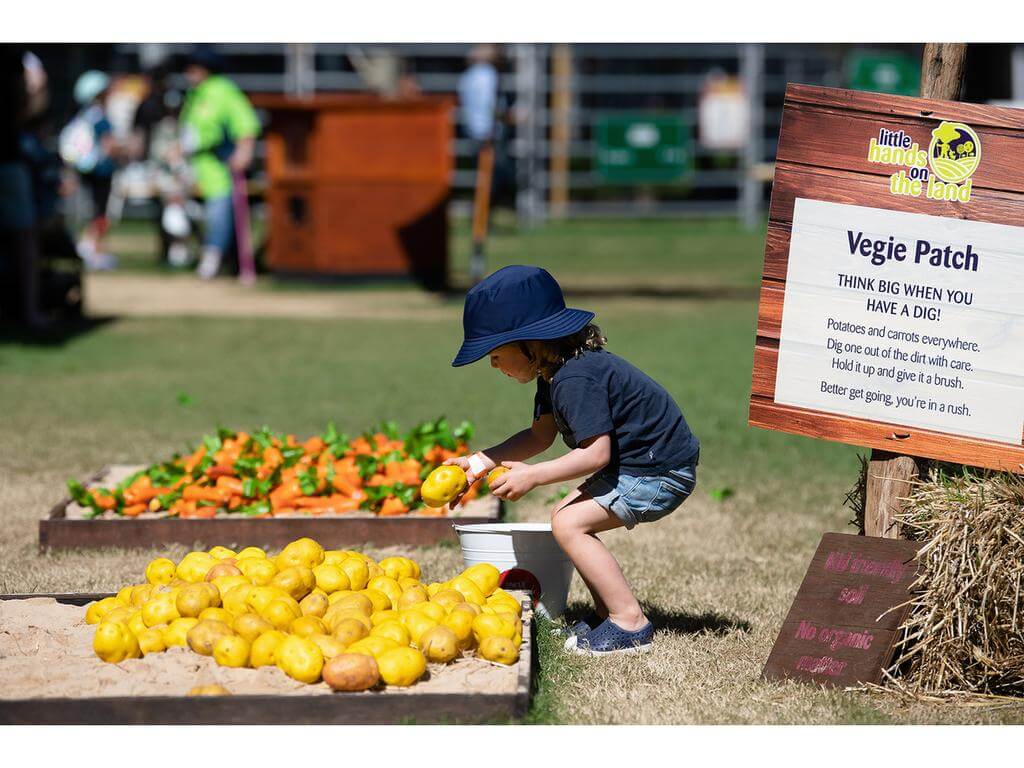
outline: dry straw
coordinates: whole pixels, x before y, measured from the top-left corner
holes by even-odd
[[[895,659],[886,676],[890,686],[902,693],[955,698],[964,694],[1024,695],[1024,606],[1021,593],[1024,586],[1024,479],[1013,474],[974,471],[937,465],[914,485],[905,510],[897,519],[904,537],[924,543],[919,553],[920,573],[912,588],[911,610],[896,648]]]

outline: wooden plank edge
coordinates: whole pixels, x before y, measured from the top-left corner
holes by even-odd
[[[991,128],[1017,131],[1024,130],[1024,110],[1009,107],[966,103],[891,94],[884,94],[800,83],[787,83],[783,104],[790,103],[830,108],[837,111],[852,111],[870,114],[880,114],[879,99],[888,102],[888,109],[880,113],[896,117],[938,120],[952,120]]]
[[[533,601],[530,593],[524,592],[520,595],[520,601],[524,614],[528,614],[528,621],[524,628],[523,639],[517,664],[517,680],[513,718],[519,720],[527,715],[533,690],[534,673],[535,669],[534,658],[535,654],[534,650],[536,627],[536,620]]]
[[[59,603],[70,605],[83,606],[95,601],[116,595],[116,593],[6,593],[0,595],[0,600],[20,600],[40,598],[54,599]]]
[[[258,725],[294,724],[360,724],[373,725],[413,723],[420,724],[444,724],[505,722],[510,719],[517,705],[516,695],[511,693],[378,693],[299,695],[233,695],[218,697],[114,697],[23,699],[0,700],[0,724],[47,725],[110,724],[163,725],[247,724]]]
[[[779,404],[765,398],[751,395],[748,413],[748,425],[772,431],[777,431],[863,447],[1018,474],[1024,473],[1024,447],[976,438],[957,436],[904,425],[875,421]],[[906,434],[906,438],[895,437]]]

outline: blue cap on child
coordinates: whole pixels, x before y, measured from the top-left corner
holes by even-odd
[[[594,318],[594,313],[566,307],[560,286],[546,270],[534,266],[511,265],[497,271],[475,286],[467,293],[464,310],[464,342],[452,364],[454,368],[474,362],[498,347],[514,341],[555,339],[573,334],[585,327]]]

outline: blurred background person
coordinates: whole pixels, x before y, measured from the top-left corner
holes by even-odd
[[[35,215],[30,171],[21,154],[20,140],[22,131],[30,116],[30,98],[26,76],[25,51],[19,46],[1,46],[0,51],[0,102],[5,106],[0,121],[0,273],[1,278],[0,310],[6,318],[19,318],[31,329],[41,329],[48,325],[40,307],[38,242],[35,230]]]
[[[30,174],[37,252],[37,273],[39,277],[39,302],[49,321],[53,315],[73,320],[81,316],[81,275],[82,263],[65,219],[65,201],[74,189],[73,174],[66,168],[56,148],[56,134],[54,126],[48,76],[41,60],[31,52],[27,52],[24,58],[29,111],[20,135],[20,154]]]
[[[507,99],[500,91],[499,55],[498,46],[491,44],[478,44],[471,49],[467,58],[469,65],[458,79],[457,88],[459,107],[459,121],[463,132],[474,144],[472,153],[475,158],[479,158],[479,151],[484,144],[490,143],[494,150],[494,168],[491,187],[491,204],[507,202],[514,187],[514,165],[508,146],[509,126],[513,120],[513,112]]]
[[[189,164],[181,149],[179,117],[184,94],[170,83],[168,67],[162,64],[149,71],[150,88],[135,112],[132,129],[137,148],[137,155],[145,165],[147,176],[151,179],[157,195],[156,227],[160,235],[161,245],[158,255],[159,262],[177,268],[186,267],[192,260],[189,244],[195,214],[190,196],[193,180]]]
[[[80,111],[61,132],[60,140],[61,156],[77,173],[89,195],[92,208],[91,218],[78,240],[78,253],[89,269],[112,269],[116,263],[113,256],[105,251],[105,237],[109,226],[107,210],[111,194],[113,176],[120,162],[128,157],[130,148],[116,139],[106,110],[105,99],[111,83],[110,75],[98,70],[89,70],[82,74],[75,83],[73,94]]]
[[[224,258],[235,239],[232,194],[233,184],[245,184],[245,175],[252,163],[256,138],[260,131],[259,121],[249,100],[234,82],[220,74],[221,60],[214,50],[206,46],[197,46],[188,59],[184,73],[190,86],[185,98],[180,117],[183,149],[190,162],[198,192],[204,202],[205,227],[202,250],[197,271],[202,279],[211,279],[219,273]]]

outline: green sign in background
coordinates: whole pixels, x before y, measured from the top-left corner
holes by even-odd
[[[594,167],[597,174],[606,181],[634,183],[678,181],[690,173],[693,165],[692,136],[689,128],[681,116],[661,113],[619,114],[598,117],[595,123],[596,153]]]
[[[920,60],[901,52],[871,51],[854,51],[849,54],[845,63],[850,88],[857,90],[911,96],[918,96],[920,87]]]

